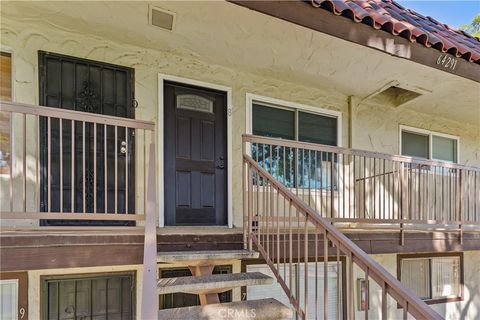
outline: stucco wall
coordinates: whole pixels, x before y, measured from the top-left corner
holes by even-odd
[[[464,254],[464,297],[463,301],[430,305],[430,306],[447,320],[475,320],[480,318],[480,282],[478,276],[480,272],[480,251],[466,251]],[[370,281],[370,304],[369,319],[380,319],[381,309],[381,289],[374,281]],[[397,254],[383,254],[381,255],[371,255],[372,258],[378,262],[388,271],[393,275],[397,275]],[[403,309],[397,309],[397,304],[393,299],[389,298],[388,303],[388,319],[397,320],[403,319]],[[364,278],[364,273],[357,268],[354,269],[355,274],[354,279],[360,278]],[[363,319],[363,312],[356,312],[356,319]]]
[[[376,104],[361,103],[358,107],[354,108],[353,117],[353,130],[354,134],[353,147],[359,149],[383,152],[391,154],[400,154],[400,143],[400,125],[404,125],[417,128],[450,135],[458,136],[460,141],[459,157],[462,164],[475,165],[480,165],[480,118],[477,126],[431,115],[410,110],[407,108],[396,108],[383,106]],[[461,108],[457,106],[452,106],[452,108],[458,108],[460,113]],[[480,99],[477,106],[480,110]]]
[[[232,89],[232,107],[233,165],[233,195],[241,194],[241,134],[245,132],[246,102],[245,93],[251,93],[342,112],[343,125],[342,140],[343,145],[348,145],[349,116],[348,109],[348,96],[334,91],[327,91],[317,87],[312,83],[308,86],[278,80],[201,61],[191,56],[180,56],[165,52],[161,48],[153,50],[116,42],[90,34],[82,33],[81,29],[66,31],[41,20],[27,23],[2,17],[2,29],[1,46],[13,50],[14,76],[14,100],[19,102],[38,104],[38,50],[43,50],[128,66],[135,69],[135,94],[139,104],[136,114],[137,119],[157,121],[158,99],[158,73],[168,74],[226,86]],[[402,124],[460,136],[461,163],[480,164],[480,126],[474,126],[415,112],[402,108],[393,108],[363,104],[354,109],[353,125],[354,131],[351,145],[355,148],[398,154],[399,125]],[[241,227],[242,215],[242,198],[233,196],[233,224]],[[33,191],[32,182],[26,189]],[[34,144],[34,134],[29,144]],[[2,197],[7,195],[2,191]],[[14,150],[20,154],[21,150]]]
[[[34,270],[28,271],[28,309],[29,319],[41,319],[41,311],[44,306],[42,296],[42,277],[49,276],[53,277],[58,276],[66,276],[71,275],[73,278],[76,275],[97,274],[120,273],[134,273],[135,280],[135,291],[134,293],[136,302],[135,307],[136,318],[140,320],[140,313],[141,307],[143,267],[142,265],[126,265],[124,266],[109,266],[82,268],[46,269],[48,270]],[[232,265],[232,273],[236,273],[240,272],[241,264],[239,260],[231,260],[225,262],[225,265]],[[187,266],[176,264],[159,264],[158,269],[186,267]],[[233,301],[239,301],[241,295],[240,288],[233,289],[232,297]]]

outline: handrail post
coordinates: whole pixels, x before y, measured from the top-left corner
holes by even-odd
[[[243,209],[243,249],[247,249],[247,237],[248,217],[247,219],[248,214],[247,201],[248,201],[247,196],[247,191],[246,187],[247,185],[246,181],[247,177],[246,175],[247,173],[245,168],[247,165],[246,161],[243,159],[243,155],[245,155],[245,146],[246,142],[242,141],[242,186],[243,205],[242,203]]]
[[[145,228],[144,243],[142,295],[141,313],[140,318],[143,319],[158,319],[158,306],[157,281],[157,249],[155,209],[156,207],[156,188],[155,165],[155,148],[154,143],[150,143],[150,150],[148,172],[147,201],[145,213]]]

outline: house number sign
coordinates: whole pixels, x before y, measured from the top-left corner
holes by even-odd
[[[446,54],[441,54],[437,59],[436,64],[439,65],[440,65],[447,69],[454,70],[457,64],[458,59],[454,58],[451,57]]]

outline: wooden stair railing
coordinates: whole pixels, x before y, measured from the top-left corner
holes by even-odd
[[[369,315],[376,312],[377,306],[369,306],[369,278],[381,289],[381,301],[378,308],[380,315],[374,318],[387,319],[395,317],[397,306],[401,306],[404,320],[410,315],[417,319],[441,319],[443,318],[401,283],[379,264],[344,235],[326,219],[322,217],[306,203],[264,169],[250,155],[244,154],[245,212],[246,247],[250,250],[257,249],[270,267],[276,278],[288,297],[299,318],[303,319],[334,318],[341,319],[344,313],[348,319],[354,319],[356,314],[354,276],[359,276],[362,271],[362,276],[366,281],[366,289],[363,293],[364,300],[358,307],[369,312],[361,311],[367,320]],[[336,294],[337,301],[335,310],[329,310],[329,281],[319,281],[323,272],[323,279],[328,279],[329,265],[337,273]],[[341,305],[341,272],[343,263],[346,263],[346,305]],[[314,284],[309,284],[313,275],[308,272],[314,272]]]

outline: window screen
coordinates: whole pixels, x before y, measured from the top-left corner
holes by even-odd
[[[343,289],[342,268],[342,263],[337,270],[337,262],[329,262],[326,267],[327,268],[328,306],[328,319],[343,319],[343,306],[342,293]],[[324,289],[324,264],[318,264],[317,275],[317,288],[315,288],[316,267],[316,263],[308,263],[308,306],[316,306],[315,295],[316,289],[319,294],[318,298],[321,302],[317,306],[317,315],[315,315],[315,307],[309,307],[309,319],[323,319],[324,312],[323,307],[323,297],[320,296]],[[273,298],[287,305],[290,305],[289,300],[279,283],[275,282],[271,285],[253,286],[247,286],[247,300]],[[298,281],[299,286],[298,291],[300,294],[299,299],[300,305],[305,305],[305,284],[304,280],[305,274],[305,264],[292,264],[292,278],[296,276],[297,269],[300,281]],[[268,265],[262,264],[256,265],[247,265],[247,272],[260,272],[275,278]],[[292,291],[296,295],[295,279],[292,279]],[[287,269],[286,274],[285,282],[289,284],[289,271]],[[283,275],[285,265],[280,266],[279,273]],[[340,315],[337,315],[337,305],[340,304]],[[296,319],[295,314],[291,319]],[[337,277],[341,277],[338,282]],[[336,287],[338,283],[341,287]]]
[[[402,131],[402,154],[404,155],[423,158],[428,159],[429,157],[429,135],[424,135],[410,132],[406,131]]]
[[[432,135],[432,158],[434,159],[455,162],[457,162],[457,141],[454,139],[443,137]]]
[[[432,299],[451,296],[460,296],[460,261],[459,257],[444,257],[432,259]]]
[[[295,115],[294,111],[270,107],[254,104],[252,117],[253,121],[253,134],[257,135],[295,140]]]
[[[428,299],[431,297],[430,288],[430,268],[429,259],[407,259],[402,261],[402,282],[409,288],[419,297],[422,299]]]
[[[423,300],[432,300],[446,298],[456,298],[461,296],[461,273],[460,256],[446,256],[444,257],[406,258],[401,260],[401,282]]]
[[[322,144],[336,146],[337,144],[337,118],[325,116],[309,113],[303,112],[299,112],[298,117],[299,117],[298,122],[298,140],[301,141]]]
[[[0,319],[10,320],[14,320],[18,319],[17,315],[18,303],[18,280],[0,280]]]

